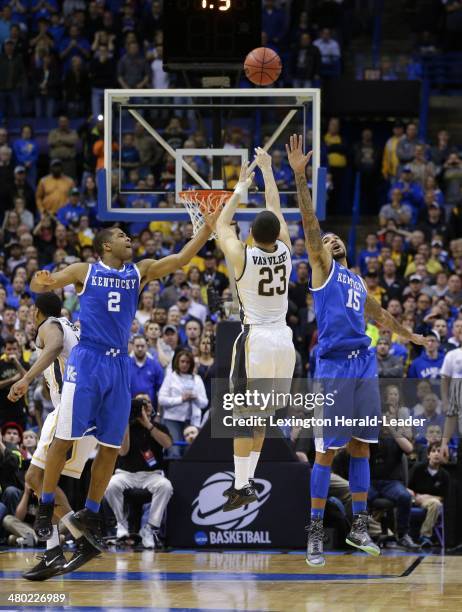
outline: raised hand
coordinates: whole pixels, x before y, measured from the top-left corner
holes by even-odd
[[[46,286],[53,285],[54,281],[51,276],[51,273],[47,270],[40,270],[36,272],[34,277],[37,283],[43,286]]]
[[[216,224],[219,217],[223,208],[223,204],[219,204],[214,211],[207,210],[202,213],[206,224],[212,233],[216,231]]]
[[[255,174],[254,172],[249,172],[249,162],[245,162],[241,167],[239,179],[234,191],[237,193],[241,194],[250,187],[253,181]]]
[[[256,155],[255,156],[255,161],[258,167],[262,170],[267,169],[271,169],[272,161],[271,157],[265,150],[260,147],[256,147],[255,150]]]
[[[310,151],[305,155],[303,152],[303,136],[292,135],[289,140],[289,144],[286,147],[289,163],[295,174],[296,173],[305,173],[305,169],[312,156],[312,151]]]

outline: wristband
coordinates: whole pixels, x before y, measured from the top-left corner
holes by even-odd
[[[147,431],[150,432],[153,430],[154,426],[154,424],[151,424],[151,426],[149,430]]]

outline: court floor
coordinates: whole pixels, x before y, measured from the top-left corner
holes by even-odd
[[[316,612],[337,609],[344,611],[385,611],[409,609],[451,611],[462,610],[462,557],[389,553],[377,558],[368,557],[360,553],[330,553],[325,568],[314,570],[305,565],[303,553],[254,552],[250,551],[218,552],[176,551],[167,553],[143,552],[109,552],[89,563],[78,572],[40,583],[29,582],[20,577],[24,568],[36,562],[32,551],[13,550],[0,553],[0,609],[15,610],[78,610],[93,611],[106,609],[111,611],[128,610],[188,610]],[[68,595],[68,604],[49,607],[42,604],[25,607],[7,602],[11,593],[19,594],[56,593]]]

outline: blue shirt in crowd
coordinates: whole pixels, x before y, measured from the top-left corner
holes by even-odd
[[[412,362],[409,368],[407,376],[408,378],[431,379],[435,379],[440,378],[440,372],[444,358],[444,354],[440,353],[438,355],[435,359],[429,357],[424,349],[421,355]]]
[[[86,209],[79,204],[75,206],[71,203],[67,203],[64,207],[60,208],[56,214],[58,221],[62,224],[67,227],[72,223],[78,222],[81,216],[86,215],[87,213]]]
[[[164,372],[162,367],[156,358],[148,354],[143,366],[138,364],[134,356],[130,357],[130,385],[132,398],[139,394],[148,394],[154,407],[156,407],[158,392],[162,384],[164,377]]]
[[[20,138],[13,142],[13,150],[15,158],[18,164],[23,165],[29,163],[33,164],[37,162],[39,154],[38,146],[33,140],[29,139],[24,139]]]

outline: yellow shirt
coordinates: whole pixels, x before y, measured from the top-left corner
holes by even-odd
[[[434,259],[429,259],[426,264],[426,270],[429,274],[434,276],[439,272],[443,270],[441,263]],[[414,260],[407,265],[404,275],[406,277],[416,272],[416,266]]]
[[[399,164],[399,160],[396,153],[397,147],[402,137],[391,136],[386,143],[384,149],[382,165],[382,173],[385,179],[396,176]]]
[[[366,327],[366,335],[370,337],[371,339],[371,345],[369,345],[373,347],[376,346],[380,335],[379,329],[374,325],[372,323],[368,323]]]
[[[37,207],[40,212],[47,211],[53,214],[57,212],[61,207],[65,205],[69,198],[70,189],[75,186],[73,179],[65,175],[55,179],[51,174],[44,177],[39,181],[36,193],[36,199]]]
[[[226,189],[234,189],[238,181],[240,172],[240,167],[230,164],[226,164],[223,169],[223,176],[226,187]]]
[[[170,236],[171,234],[172,225],[171,222],[167,221],[154,221],[149,224],[149,228],[150,232],[161,231],[164,236]]]
[[[346,167],[347,163],[346,157],[343,153],[333,152],[328,154],[328,163],[330,167],[339,168]],[[334,136],[327,133],[324,137],[324,141],[328,147],[334,145],[342,145],[343,143],[342,139],[340,135],[336,135]]]
[[[81,247],[90,246],[92,246],[94,237],[93,233],[89,230],[84,230],[86,231],[79,231],[78,234],[78,240]]]
[[[375,298],[379,303],[380,305],[382,302],[382,298],[386,291],[383,287],[379,286],[378,286],[372,291],[373,290],[368,290],[368,294]]]
[[[192,259],[183,267],[183,271],[187,273],[191,267],[197,267],[202,273],[205,269],[204,260],[201,256],[196,255],[192,257]]]

